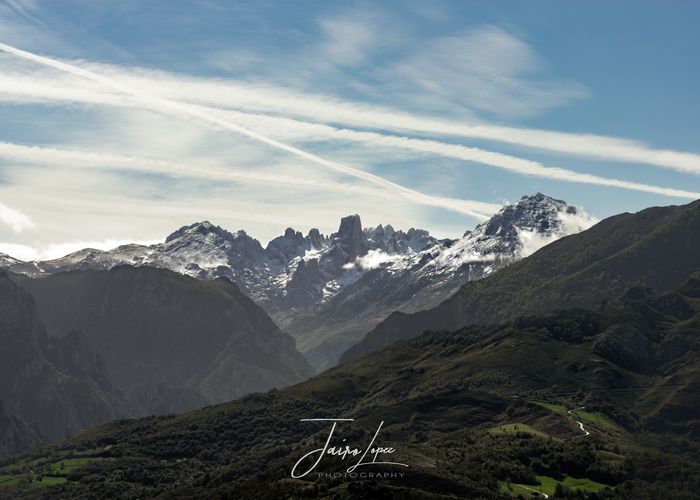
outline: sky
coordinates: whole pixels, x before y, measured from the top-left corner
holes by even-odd
[[[397,228],[421,227],[440,237],[458,237],[506,204],[538,191],[563,200],[599,218],[652,206],[687,203],[700,197],[700,100],[696,94],[700,84],[700,3],[693,1],[424,1],[344,2],[334,1],[101,0],[0,0],[0,251],[24,260],[53,258],[84,247],[109,248],[124,242],[157,242],[182,225],[206,219],[230,230],[244,229],[264,244],[290,226],[305,232],[315,226],[326,234],[337,230],[340,217],[357,212],[365,225],[390,224]]]

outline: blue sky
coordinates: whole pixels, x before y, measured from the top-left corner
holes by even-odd
[[[335,230],[341,215],[359,213],[366,225],[390,223],[397,227],[423,227],[440,236],[459,236],[503,204],[538,190],[577,205],[598,218],[653,205],[681,204],[700,197],[700,147],[698,141],[700,70],[697,2],[593,1],[293,2],[21,0],[0,0],[0,43],[10,47],[0,57],[0,250],[24,258],[52,257],[87,245],[105,248],[123,241],[156,241],[183,224],[206,218],[231,230],[242,228],[265,242],[286,228]]]

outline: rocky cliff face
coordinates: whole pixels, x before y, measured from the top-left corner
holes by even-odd
[[[0,457],[18,454],[26,451],[36,446],[46,442],[46,438],[36,429],[27,424],[25,421],[10,411],[5,404],[4,401],[0,401]]]
[[[120,266],[108,271],[79,271],[60,273],[37,280],[25,279],[24,284],[36,298],[39,312],[52,336],[58,337],[61,342],[75,344],[77,339],[61,334],[75,328],[85,332],[111,374],[115,385],[129,394],[178,394],[185,399],[173,403],[174,407],[185,408],[190,404],[211,403],[230,400],[251,392],[262,391],[300,381],[310,375],[309,367],[296,349],[293,339],[279,330],[263,309],[248,298],[229,280],[222,278],[210,281],[198,280],[169,271],[147,267]],[[148,411],[157,411],[163,404],[159,403]],[[92,369],[99,374],[99,365],[95,364]],[[73,357],[80,356],[74,347]]]
[[[199,280],[165,270],[147,267],[120,266],[107,271],[84,270],[59,273],[39,279],[0,273],[0,455],[21,452],[40,442],[60,439],[96,425],[122,417],[183,412],[210,404],[235,399],[251,392],[260,392],[298,382],[310,377],[311,369],[296,348],[294,340],[279,330],[263,309],[243,294],[227,279]]]
[[[115,390],[103,365],[80,334],[71,331],[64,339],[49,339],[36,312],[33,299],[27,291],[14,282],[3,272],[0,276],[0,399],[3,403],[0,417],[7,425],[0,435],[0,454],[22,451],[44,439],[53,440],[65,437],[84,429],[132,413],[119,392]]]

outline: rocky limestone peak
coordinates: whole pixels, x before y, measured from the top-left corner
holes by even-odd
[[[362,225],[360,216],[358,214],[354,214],[342,218],[340,224],[338,232],[336,233],[338,237],[343,238],[350,238],[355,237],[362,234]]]
[[[275,261],[280,265],[285,265],[294,258],[303,256],[306,250],[306,241],[302,233],[289,227],[285,231],[284,235],[275,238],[269,242],[265,250],[269,259]]]
[[[568,205],[566,202],[552,198],[541,193],[530,196],[524,196],[514,204],[505,206],[490,219],[476,228],[474,232],[490,236],[496,235],[502,237],[517,236],[516,229],[529,229],[545,234],[549,234],[558,228],[561,223],[560,217],[562,213],[576,214],[576,208]]]
[[[59,259],[53,259],[55,260],[59,260],[63,259],[68,260],[88,260],[95,259],[109,252],[102,250],[88,247],[71,253]]]
[[[306,238],[307,243],[310,249],[318,250],[328,245],[328,238],[322,234],[320,232],[317,228],[312,228],[309,232]]]
[[[158,245],[158,249],[172,257],[187,262],[191,261],[194,256],[202,260],[208,267],[229,265],[236,270],[243,267],[250,268],[264,266],[267,259],[264,249],[258,240],[251,237],[242,229],[232,233],[207,221],[203,221],[188,226],[184,226],[168,236],[163,244]]]
[[[391,227],[389,226],[386,228],[381,224],[373,228],[365,228],[363,232],[366,238],[371,249],[380,249],[386,251],[387,238],[392,234],[389,232],[394,230],[386,230]]]
[[[474,249],[481,253],[498,253],[506,256],[514,254],[522,245],[521,236],[523,232],[535,234],[541,237],[553,237],[563,232],[564,216],[578,216],[577,209],[564,201],[558,200],[538,192],[537,194],[524,196],[515,203],[505,206],[487,221],[477,226],[473,232],[469,234],[465,233],[465,238],[471,240],[474,244]],[[585,214],[580,215],[584,218],[589,217]]]
[[[194,223],[190,225],[184,226],[167,236],[165,240],[166,245],[175,241],[195,241],[202,242],[206,241],[213,242],[241,240],[258,241],[246,234],[245,230],[238,230],[233,233],[206,220],[205,221]]]
[[[340,258],[343,263],[352,261],[357,257],[365,255],[369,249],[369,244],[363,231],[360,216],[356,214],[342,218],[338,232],[331,236],[331,243],[335,251],[331,252],[336,260]]]
[[[383,226],[381,224],[373,228],[364,229],[364,233],[372,250],[377,249],[390,254],[398,254],[417,253],[434,244],[438,241],[429,235],[428,231],[412,228],[405,232],[401,230],[396,230],[390,225]]]
[[[183,226],[166,237],[165,242],[166,243],[185,237],[196,238],[210,234],[218,234],[219,236],[233,238],[232,234],[218,226],[217,226],[206,220],[201,222],[197,222],[189,225]]]
[[[262,250],[262,246],[260,242],[241,229],[233,233],[208,221],[202,221],[182,227],[167,237],[164,244],[167,247],[172,248],[174,243],[179,242],[185,245],[192,242],[207,243],[213,245],[220,244],[225,241],[232,242],[239,244],[249,244],[253,246],[258,247]]]
[[[419,252],[438,243],[437,239],[431,236],[428,231],[422,229],[410,228],[405,235],[408,247],[414,252]]]
[[[9,255],[4,253],[0,253],[0,267],[8,267],[19,264],[23,263],[24,262],[20,260]]]

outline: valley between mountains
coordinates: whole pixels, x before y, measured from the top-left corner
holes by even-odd
[[[153,246],[126,245],[107,252],[87,249],[50,262],[22,262],[4,255],[0,279],[1,319],[0,452],[0,493],[13,497],[132,498],[506,498],[544,495],[577,498],[691,498],[700,488],[700,357],[700,202],[617,215],[599,222],[579,209],[539,193],[519,200],[456,240],[440,240],[421,230],[400,231],[390,226],[363,228],[359,216],[344,217],[336,234],[286,232],[265,247],[242,231],[232,233],[205,221],[184,227]],[[382,421],[381,443],[396,450],[392,460],[410,465],[404,476],[381,481],[333,476],[293,478],[288,473],[303,454],[323,444],[328,427],[299,421],[310,418],[353,418],[338,429],[338,438],[365,445]],[[350,465],[336,456],[319,463],[319,472],[344,472]],[[392,473],[389,465],[372,469]]]

